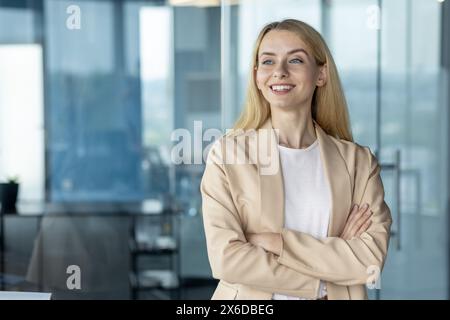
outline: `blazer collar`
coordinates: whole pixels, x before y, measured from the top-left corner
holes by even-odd
[[[267,147],[269,156],[265,158],[269,161],[262,166],[262,162],[258,160],[258,169],[260,181],[261,227],[261,232],[281,232],[285,222],[284,201],[285,203],[283,177],[280,162],[277,136],[272,126],[270,117],[258,131],[258,149],[263,145]],[[328,228],[328,236],[339,236],[345,225],[351,206],[352,193],[350,176],[345,162],[332,138],[323,130],[315,120],[313,119],[316,136],[319,142],[320,154],[327,180],[329,184],[331,196],[331,205],[330,222]],[[269,167],[272,168],[272,172],[263,171]],[[270,136],[269,146],[267,146],[267,136]]]

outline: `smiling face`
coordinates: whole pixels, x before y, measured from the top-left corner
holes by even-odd
[[[326,81],[326,66],[318,66],[309,49],[299,36],[290,31],[284,30],[271,30],[264,37],[260,45],[258,52],[258,62],[256,71],[256,83],[258,88],[269,103],[272,108],[299,108],[303,106],[311,106],[312,99],[316,86],[323,86]]]

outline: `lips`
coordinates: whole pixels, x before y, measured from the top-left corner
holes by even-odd
[[[295,86],[296,85],[286,84],[274,84],[269,86],[272,92],[273,93],[277,95],[281,95],[289,93]]]

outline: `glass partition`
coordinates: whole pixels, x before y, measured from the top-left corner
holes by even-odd
[[[368,290],[371,299],[445,299],[448,295],[447,197],[448,193],[448,101],[445,93],[448,87],[446,72],[441,66],[442,42],[441,19],[444,3],[439,1],[416,0],[412,1],[341,0],[337,1],[223,1],[222,3],[222,90],[223,94],[222,109],[223,127],[231,127],[241,110],[250,67],[250,57],[257,34],[264,24],[286,18],[295,18],[309,23],[324,36],[336,62],[348,102],[354,139],[358,144],[370,147],[380,160],[387,201],[391,209],[393,217],[392,234],[389,253],[383,273],[380,290]]]
[[[447,240],[448,228],[447,219],[448,175],[448,101],[446,97],[448,83],[445,71],[441,66],[442,39],[441,22],[443,4],[437,1],[416,0],[412,1],[383,1],[381,87],[381,128],[380,126],[382,159],[386,162],[399,164],[399,180],[391,169],[385,171],[386,192],[394,214],[393,235],[389,254],[382,280],[381,299],[399,298],[412,299],[448,299],[448,244]]]
[[[444,66],[449,1],[407,0],[386,1],[376,0],[151,0],[46,0],[26,1],[4,0],[0,2],[0,173],[2,181],[19,176],[19,195],[16,210],[2,208],[0,224],[0,290],[51,291],[54,299],[209,299],[218,281],[212,277],[206,250],[199,188],[204,169],[203,152],[213,139],[233,125],[241,111],[250,70],[250,59],[256,37],[261,27],[270,21],[293,18],[308,22],[324,36],[334,56],[347,98],[355,142],[371,148],[380,160],[387,201],[393,216],[391,243],[379,290],[368,290],[371,299],[443,299],[448,297],[448,111],[448,74]]]

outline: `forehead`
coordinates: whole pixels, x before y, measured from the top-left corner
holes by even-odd
[[[299,36],[293,32],[285,30],[271,30],[263,38],[259,48],[259,54],[263,52],[269,52],[283,54],[281,53],[287,52],[293,49],[303,48],[309,53],[307,46]]]

